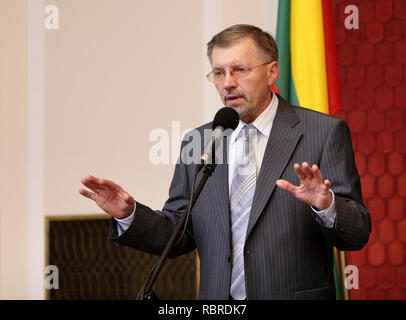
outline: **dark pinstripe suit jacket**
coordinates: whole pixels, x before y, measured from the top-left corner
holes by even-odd
[[[367,243],[371,229],[370,216],[362,201],[360,179],[355,165],[348,126],[344,121],[306,109],[292,106],[279,96],[279,104],[259,174],[248,226],[244,256],[247,299],[335,299],[333,269],[333,245],[341,250],[359,250]],[[172,257],[197,249],[200,259],[200,299],[228,299],[231,276],[231,245],[228,185],[228,164],[219,164],[207,182],[191,213],[191,222],[183,239],[173,252]],[[162,211],[155,211],[137,202],[134,222],[126,232],[118,238],[114,218],[111,227],[111,238],[122,244],[155,254],[161,253],[179,217],[188,204],[194,165],[177,164],[167,200]],[[294,163],[318,164],[324,178],[330,179],[335,196],[337,215],[334,229],[328,229],[319,223],[311,208],[274,184],[280,177],[298,185],[299,180],[293,168]],[[211,128],[210,123],[195,130]]]

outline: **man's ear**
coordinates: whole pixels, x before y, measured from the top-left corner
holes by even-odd
[[[272,61],[274,62],[269,63],[267,67],[268,75],[268,82],[269,86],[272,86],[275,82],[278,76],[279,72],[279,66],[277,61]]]

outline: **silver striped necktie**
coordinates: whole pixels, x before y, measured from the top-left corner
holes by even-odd
[[[244,142],[243,152],[237,154],[234,173],[230,193],[231,227],[233,254],[232,270],[230,294],[235,300],[242,300],[246,298],[245,278],[244,267],[244,250],[247,228],[256,185],[256,161],[253,142],[256,138],[257,130],[252,124],[244,126],[239,135]]]

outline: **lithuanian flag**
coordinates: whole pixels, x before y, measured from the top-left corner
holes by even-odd
[[[341,94],[338,70],[333,11],[331,0],[279,0],[278,7],[276,38],[279,50],[279,75],[276,86],[280,94],[293,105],[297,105],[328,114],[335,114],[341,108]],[[343,285],[345,262],[344,252],[339,252],[334,248],[334,271],[337,299],[348,298],[348,294]]]
[[[288,100],[291,104],[298,105],[328,114],[335,114],[341,108],[341,93],[339,80],[334,23],[331,0],[280,0],[278,5],[277,34],[276,38],[279,50],[279,75],[276,85],[282,96]]]

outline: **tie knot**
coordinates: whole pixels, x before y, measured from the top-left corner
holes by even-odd
[[[256,127],[252,124],[247,124],[243,126],[242,130],[248,131],[249,130],[256,130]]]
[[[243,139],[246,140],[252,140],[254,136],[257,132],[257,130],[255,126],[251,124],[247,124],[249,125],[245,125],[241,130]]]

